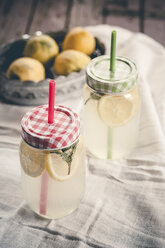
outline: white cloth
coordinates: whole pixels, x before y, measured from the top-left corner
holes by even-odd
[[[100,25],[87,28],[106,45],[106,53],[109,54],[109,45],[110,33],[114,28],[117,32],[117,55],[128,57],[134,60],[137,65],[141,78],[140,87],[142,103],[142,107],[139,131],[139,137],[137,145],[134,150],[127,158],[112,162],[108,162],[88,157],[86,191],[85,195],[78,209],[70,215],[61,219],[55,220],[46,220],[36,216],[29,208],[23,200],[21,188],[20,168],[18,148],[20,139],[20,121],[23,115],[30,107],[17,106],[0,103],[0,248],[38,247],[42,248],[47,247],[54,247],[58,248],[63,247],[71,248],[76,247],[103,247],[130,248],[148,247],[152,248],[161,247],[165,247],[165,96],[165,51],[164,47],[145,35],[140,33],[134,33],[118,27],[114,27],[106,25]],[[62,104],[72,107],[78,112],[81,110],[83,100],[78,97],[73,99],[68,100]]]

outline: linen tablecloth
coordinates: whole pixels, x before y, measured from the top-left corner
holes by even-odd
[[[165,49],[159,44],[152,39],[141,33],[134,33],[118,27],[114,27],[106,25],[100,25],[87,28],[106,45],[106,53],[109,54],[109,41],[110,33],[113,29],[117,29],[117,55],[125,56],[134,60],[137,65],[140,75],[141,109],[141,113],[138,142],[136,147],[127,158],[116,161],[108,162],[87,156],[86,194],[80,204],[79,208],[70,215],[57,220],[51,220],[43,219],[32,212],[23,200],[21,185],[19,155],[18,151],[20,139],[20,121],[23,115],[30,107],[17,106],[0,103],[0,247],[3,248],[38,248],[53,247],[58,248],[91,247],[104,248],[108,247],[123,248],[137,248],[141,247],[150,248],[165,247],[165,76]],[[75,97],[59,103],[72,107],[76,112],[80,113],[82,106],[82,98],[73,96]]]

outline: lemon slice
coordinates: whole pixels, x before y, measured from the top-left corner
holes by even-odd
[[[71,164],[68,164],[60,154],[54,153],[45,154],[45,165],[47,170],[49,174],[54,180],[61,181],[67,180],[73,176],[77,169],[82,156],[83,149],[82,148],[82,144],[83,144],[81,140],[80,139],[73,156]]]
[[[139,108],[139,98],[135,96],[137,95],[136,93],[137,89],[135,89],[125,94],[118,96],[112,96],[106,95],[100,98],[98,102],[98,112],[100,117],[104,123],[108,126],[112,128],[118,127],[123,125],[130,121],[135,115],[137,112]]]
[[[68,164],[64,161],[62,157],[59,157],[61,156],[55,153],[50,153],[45,155],[46,156],[45,160],[46,168],[50,176],[54,179],[62,181],[63,179],[63,178],[67,177],[69,169]]]
[[[43,171],[45,166],[44,159],[44,153],[38,149],[33,148],[29,146],[29,145],[24,142],[21,143],[20,151],[20,155],[21,165],[25,173],[30,176],[35,177],[40,176]]]
[[[138,84],[134,89],[129,92],[133,98],[135,104],[134,115],[139,111],[140,106],[140,102],[139,89]]]

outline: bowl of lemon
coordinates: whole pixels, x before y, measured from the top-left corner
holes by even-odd
[[[105,52],[105,48],[104,44],[100,42],[98,38],[93,36],[90,32],[85,29],[80,27],[72,28],[69,32],[65,31],[43,33],[39,31],[31,36],[27,34],[23,35],[21,38],[4,45],[0,49],[0,99],[8,103],[23,105],[35,105],[46,104],[48,100],[48,84],[50,79],[56,79],[56,101],[57,103],[65,99],[69,98],[71,94],[76,96],[80,94],[85,81],[85,69],[91,59],[104,54]]]

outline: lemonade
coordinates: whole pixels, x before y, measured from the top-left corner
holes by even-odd
[[[101,56],[91,61],[87,68],[87,83],[84,87],[83,93],[84,97],[84,140],[89,153],[93,154],[96,157],[104,159],[118,159],[124,157],[132,150],[136,143],[138,132],[140,100],[137,82],[137,73],[135,65],[129,60],[121,57],[117,57],[115,74],[109,71],[109,56]]]
[[[63,107],[56,107],[55,117],[56,119],[55,123],[48,126],[51,129],[44,128],[44,118],[42,117],[42,128],[42,138],[36,125],[36,118],[39,123],[37,116],[39,111],[43,114],[47,111],[44,105],[40,110],[39,107],[35,108],[23,122],[23,126],[25,124],[29,126],[29,130],[30,136],[26,137],[25,129],[23,127],[23,140],[20,146],[20,156],[22,177],[22,181],[24,196],[26,201],[32,210],[38,214],[46,218],[53,219],[67,215],[77,208],[83,196],[85,188],[85,162],[84,164],[85,151],[83,142],[79,134],[79,121],[75,118],[75,114],[70,118],[71,111]],[[49,148],[50,144],[54,146],[55,143],[47,143],[50,137],[56,141],[58,141],[55,146],[59,146],[60,134],[68,137],[67,134],[68,131],[74,134],[69,146],[63,145],[60,149],[56,148]],[[59,121],[56,112],[60,110],[60,120],[64,121],[64,116],[67,115],[68,121],[66,125],[59,126]],[[65,144],[66,141],[64,137],[61,144]],[[38,135],[40,142],[36,141],[36,136]],[[54,136],[50,135],[50,130],[52,131]],[[76,128],[75,134],[72,132]],[[48,139],[45,144],[46,137]],[[74,122],[72,119],[73,116]]]

